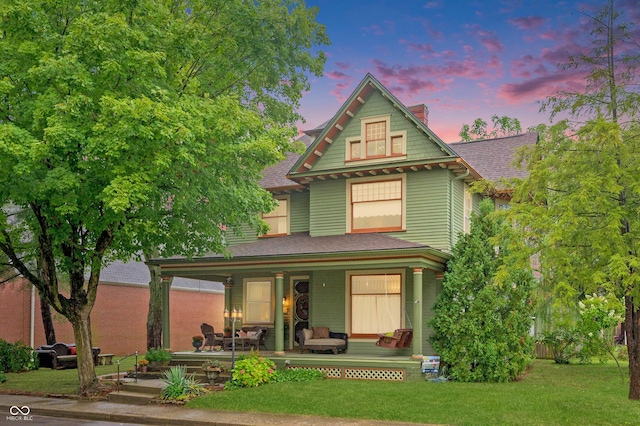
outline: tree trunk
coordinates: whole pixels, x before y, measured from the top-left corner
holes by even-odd
[[[48,302],[44,298],[40,297],[40,306],[45,336],[47,345],[52,345],[57,342],[55,332],[50,306]]]
[[[148,265],[150,276],[149,289],[150,295],[147,320],[147,349],[158,348],[163,347],[162,337],[163,315],[163,307],[162,302],[163,288],[161,272],[161,268],[157,266]],[[144,254],[145,261],[158,257],[158,250],[154,248]]]
[[[149,302],[147,322],[147,349],[162,347],[162,281],[160,271],[160,267],[148,265],[151,277],[149,284],[150,297]]]
[[[90,396],[98,392],[100,384],[95,373],[95,366],[93,356],[89,314],[85,317],[74,317],[70,319],[73,329],[77,351],[78,375],[80,385],[78,393],[82,396]]]
[[[630,378],[629,393],[629,399],[636,400],[640,400],[640,307],[637,307],[632,296],[625,296],[625,302],[626,308],[625,329],[627,340],[627,344],[629,359],[629,374]]]

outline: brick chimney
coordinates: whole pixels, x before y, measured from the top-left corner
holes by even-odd
[[[428,109],[426,105],[424,104],[418,104],[420,105],[411,106],[408,108],[412,114],[413,113],[421,122],[428,126]]]

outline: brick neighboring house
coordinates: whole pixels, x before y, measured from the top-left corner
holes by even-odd
[[[150,278],[147,266],[141,262],[124,263],[117,260],[102,271],[96,302],[91,314],[91,322],[93,345],[101,348],[102,353],[111,353],[121,356],[137,351],[146,352],[146,327],[149,299],[148,285]],[[224,288],[221,283],[195,279],[175,278],[170,291],[170,319],[172,350],[193,350],[191,343],[193,335],[200,334],[200,323],[206,322],[214,326],[215,332],[222,331],[223,324],[222,315],[224,300]],[[35,291],[33,303],[34,309],[33,322],[31,313],[32,299],[32,285],[22,277],[0,286],[0,338],[10,342],[21,341],[35,347],[46,343],[42,322],[39,297]],[[60,314],[52,310],[57,341],[68,343],[74,342],[71,324]],[[31,329],[33,323],[33,343],[31,343]]]

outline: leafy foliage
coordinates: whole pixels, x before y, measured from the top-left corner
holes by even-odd
[[[151,363],[163,363],[171,361],[171,355],[170,351],[160,348],[153,348],[149,349],[145,355],[145,359]]]
[[[475,119],[472,125],[464,124],[460,130],[459,135],[463,141],[467,142],[475,140],[490,139],[514,135],[516,135],[522,132],[520,121],[516,118],[512,118],[507,116],[499,116],[495,114],[491,116],[493,128],[489,131],[487,122],[480,118]]]
[[[549,98],[542,108],[554,114],[564,114],[567,118],[550,127],[537,145],[523,155],[530,175],[516,186],[510,214],[527,243],[515,252],[508,266],[519,269],[533,254],[539,258],[543,277],[553,284],[555,295],[573,304],[586,294],[611,294],[625,301],[625,325],[630,367],[629,398],[640,399],[640,259],[638,242],[640,238],[640,190],[640,122],[638,118],[640,99],[637,73],[640,57],[638,49],[626,49],[637,44],[630,22],[624,22],[611,1],[587,22],[593,45],[570,57],[560,68],[584,73],[586,83],[582,90],[561,92]]]
[[[318,380],[325,378],[325,374],[319,370],[313,369],[288,369],[284,370],[276,370],[276,371],[272,379],[272,383],[295,382],[302,382]]]
[[[208,391],[194,378],[195,374],[188,375],[187,373],[186,366],[180,365],[171,367],[171,369],[164,372],[163,382],[167,385],[162,390],[161,397],[166,400],[186,401],[197,396],[200,396]]]
[[[232,375],[230,381],[225,384],[225,389],[230,389],[240,387],[254,387],[271,382],[275,374],[275,364],[272,360],[263,357],[257,352],[252,351],[249,356],[240,357],[235,363],[234,367],[231,371]]]
[[[225,365],[219,360],[213,359],[208,359],[202,364],[202,368],[206,370],[211,369],[216,369],[222,372],[226,369]]]
[[[78,349],[80,393],[87,394],[97,382],[91,359],[89,316],[95,301],[101,268],[114,259],[127,259],[157,250],[156,256],[225,253],[225,234],[242,232],[244,223],[257,232],[265,231],[258,214],[274,208],[272,197],[258,185],[265,167],[272,165],[299,148],[292,142],[297,105],[303,91],[308,89],[308,76],[321,74],[325,56],[315,48],[328,42],[322,26],[314,22],[316,11],[296,0],[253,2],[192,0],[185,2],[140,0],[135,2],[56,0],[0,2],[0,169],[0,248],[13,268],[34,284],[45,300],[72,323]],[[69,283],[68,291],[62,291],[61,276]]]
[[[37,369],[39,360],[38,357],[33,348],[26,346],[23,342],[19,341],[13,344],[9,343],[2,339],[0,339],[0,373],[9,372],[19,372]]]
[[[575,328],[564,325],[559,325],[552,330],[543,332],[540,341],[551,351],[555,363],[560,364],[569,364],[570,359],[574,357],[578,352],[578,345],[580,341],[580,335]]]
[[[533,310],[531,300],[534,281],[530,272],[524,269],[502,277],[499,283],[494,279],[498,268],[510,248],[508,239],[502,242],[496,249],[491,242],[500,229],[510,226],[492,216],[493,202],[487,199],[482,201],[479,215],[473,215],[470,233],[460,237],[453,250],[453,258],[448,264],[443,283],[443,292],[439,295],[434,308],[435,315],[431,322],[434,332],[430,339],[434,348],[448,368],[449,378],[467,382],[502,382],[516,379],[532,362],[533,344],[529,332]]]

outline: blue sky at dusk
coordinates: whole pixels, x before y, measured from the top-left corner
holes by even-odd
[[[371,73],[407,106],[424,103],[429,107],[429,127],[446,142],[458,142],[460,126],[480,117],[489,122],[491,114],[506,115],[520,119],[524,129],[539,123],[548,123],[548,115],[539,113],[540,101],[560,89],[579,90],[584,84],[584,75],[578,72],[560,72],[557,67],[570,53],[587,52],[590,40],[584,26],[587,18],[582,12],[591,14],[605,3],[601,0],[572,1],[526,0],[519,1],[397,0],[393,1],[327,0],[306,0],[307,7],[316,6],[320,9],[316,20],[325,25],[332,45],[323,48],[327,55],[324,76],[312,78],[310,91],[304,94],[299,111],[306,120],[301,129],[313,128],[332,117],[366,74]],[[635,22],[640,31],[640,0],[615,0],[616,9],[625,11],[624,20]]]

